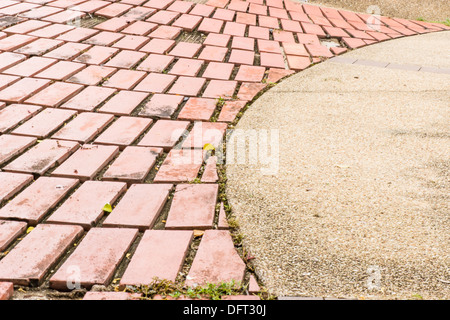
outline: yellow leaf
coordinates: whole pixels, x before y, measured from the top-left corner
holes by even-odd
[[[112,207],[110,203],[108,203],[103,207],[103,211],[106,212],[111,213],[112,211]]]
[[[214,146],[212,144],[208,143],[204,145],[203,150],[207,151],[211,151],[215,150]]]
[[[35,228],[33,227],[29,227],[26,231],[27,235],[28,234]]]
[[[194,237],[197,237],[195,238],[199,237],[203,236],[203,235],[205,231],[203,230],[194,230]]]

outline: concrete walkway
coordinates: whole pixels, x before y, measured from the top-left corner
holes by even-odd
[[[264,94],[248,109],[236,128],[243,130],[279,130],[279,171],[269,175],[260,170],[261,165],[227,165],[228,197],[245,238],[245,244],[254,256],[257,274],[271,292],[284,296],[407,299],[421,297],[428,299],[450,299],[450,226],[449,222],[450,100],[450,31],[393,40],[353,51],[325,62],[292,76]]]

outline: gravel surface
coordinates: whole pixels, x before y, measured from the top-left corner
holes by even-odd
[[[257,274],[269,291],[279,296],[295,296],[397,299],[423,298],[428,299],[450,299],[450,222],[449,215],[450,175],[450,133],[449,129],[450,109],[449,75],[384,69],[373,67],[339,64],[328,61],[292,76],[261,96],[246,112],[236,128],[246,130],[279,130],[279,171],[274,175],[265,175],[260,169],[265,165],[236,164],[227,166],[227,194],[235,216],[245,237],[244,243],[254,257]],[[429,60],[445,46],[449,47],[448,33],[440,33],[427,50]],[[371,47],[382,55],[391,49],[387,42]],[[411,44],[421,48],[425,36],[408,38]]]

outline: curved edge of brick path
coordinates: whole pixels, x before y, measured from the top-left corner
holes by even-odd
[[[445,124],[450,72],[449,48],[450,32],[442,32],[399,39],[352,51],[292,76],[264,94],[241,119],[235,129],[244,131],[279,129],[280,172],[266,175],[261,171],[262,163],[230,164],[227,169],[227,193],[228,199],[247,239],[244,243],[259,259],[254,260],[256,272],[271,291],[278,293],[280,299],[315,299],[325,299],[330,296],[354,299],[448,299],[448,271],[445,267],[448,254],[448,229],[445,170],[437,163],[448,161],[448,128]],[[369,270],[379,273],[379,287],[368,288]],[[361,175],[368,183],[355,186]],[[372,132],[372,136],[361,137],[364,130]],[[387,198],[377,196],[377,187]],[[392,116],[388,120],[383,117],[389,114],[392,107]],[[385,138],[391,134],[401,140]],[[241,152],[250,152],[248,146]],[[370,172],[375,167],[380,172]],[[367,178],[364,169],[371,174]],[[397,177],[392,170],[400,172]],[[356,174],[350,173],[353,166]],[[329,166],[335,163],[335,170]]]
[[[97,86],[105,79],[108,86],[123,90],[135,87],[141,90],[157,90],[164,92],[171,87],[169,94],[185,94],[192,97],[222,98],[224,94],[229,96],[222,108],[217,111],[215,121],[233,125],[238,122],[235,118],[248,102],[252,101],[266,89],[288,75],[346,51],[390,39],[421,33],[434,32],[450,28],[439,24],[380,17],[380,32],[373,31],[366,22],[374,21],[370,15],[280,0],[248,1],[210,0],[204,5],[170,0],[160,2],[152,0],[140,2],[144,6],[114,3],[90,6],[90,1],[80,1],[80,7],[84,6],[77,17],[84,17],[86,12],[106,17],[106,21],[96,28],[108,32],[112,36],[111,44],[115,43],[126,26],[120,17],[125,16],[149,15],[167,9],[172,12],[191,13],[175,21],[163,22],[158,19],[149,37],[167,37],[173,41],[181,31],[199,31],[209,34],[225,34],[236,39],[236,43],[222,51],[231,51],[226,60],[240,67],[233,81],[217,81],[217,69],[208,88],[204,88],[205,81],[196,81],[194,90],[186,90],[185,86],[191,78],[180,78],[173,87],[174,76],[155,75],[143,80],[143,73],[119,72],[109,79],[115,68],[97,66],[106,62],[108,57],[119,57],[119,49],[96,50],[97,57],[84,54],[77,59],[77,63],[90,63],[90,66],[70,78],[67,70],[60,82],[29,78],[28,70],[18,69],[12,73],[24,78],[15,84],[18,79],[15,75],[7,79],[0,92],[0,109],[10,104],[21,102],[38,104],[48,108],[59,107],[69,99],[77,95],[86,85]],[[4,52],[13,51],[26,52],[40,49],[26,46],[35,40],[49,36],[46,30],[53,33],[64,42],[74,36],[81,40],[86,35],[74,34],[66,36],[68,29],[61,25],[73,18],[71,10],[50,9],[51,5],[22,4],[11,1],[1,7],[0,12],[5,17],[18,14],[23,17],[15,18],[11,25],[5,26],[0,33]],[[64,199],[77,184],[76,177],[83,181],[90,180],[97,173],[96,168],[105,164],[127,145],[127,141],[119,140],[115,135],[123,133],[117,129],[112,136],[103,137],[97,142],[114,145],[107,155],[95,149],[90,151],[81,148],[77,154],[79,160],[84,157],[78,155],[91,152],[99,157],[98,164],[83,175],[68,174],[73,169],[75,156],[64,162],[80,146],[74,143],[62,143],[65,152],[54,152],[55,163],[63,162],[55,174],[67,177],[67,190],[59,190],[52,200],[52,207]],[[59,245],[67,249],[79,236],[79,232],[68,227],[60,227],[63,237],[57,240]],[[16,136],[7,143],[14,146],[14,158],[21,154],[38,141],[32,138],[24,142]],[[125,240],[110,250],[115,250],[115,259],[122,260],[122,254],[137,237],[131,231]],[[127,134],[138,135],[149,128],[152,121],[131,119],[125,116],[120,119],[124,123],[134,122],[137,131]],[[215,247],[225,232],[206,232],[202,242],[207,247]],[[209,51],[205,47],[202,53],[210,61],[219,61],[225,57],[225,52]],[[119,48],[140,48],[149,38],[121,42]],[[71,117],[73,112],[54,112],[47,115],[62,123]],[[48,270],[41,270],[36,279],[16,279],[18,283],[28,285],[42,280]],[[106,239],[109,235],[96,229],[82,243],[95,242],[96,237]],[[271,40],[258,42],[259,58],[254,60],[253,49],[243,38],[255,40]],[[204,180],[215,181],[213,162],[205,167]],[[47,239],[46,227],[40,225],[31,233],[38,239]],[[111,95],[114,89],[98,88],[89,92],[92,96]],[[11,172],[28,172],[24,162],[8,167]],[[11,239],[16,239],[24,230],[22,224],[12,227]],[[36,224],[43,218],[42,213],[35,211],[33,217],[27,217],[29,224]],[[51,11],[42,14],[42,22],[28,11],[37,8]],[[197,119],[196,106],[186,111],[182,116],[188,119]],[[49,152],[61,147],[60,143],[43,142]],[[320,40],[333,40],[339,46],[329,49],[323,45]],[[110,195],[112,200],[123,194],[123,186],[119,186]],[[64,279],[59,273],[50,284],[57,288]],[[223,210],[216,210],[220,228],[228,228],[222,224]],[[28,184],[27,181],[16,181],[15,193]],[[50,167],[44,166],[33,174],[39,176],[47,173]],[[41,185],[46,186],[58,181],[53,179],[40,179]],[[121,107],[115,104],[102,107],[106,111],[116,110]],[[51,56],[62,61],[67,52],[59,52]],[[15,133],[29,135],[31,128],[22,128]],[[18,54],[10,64],[17,64],[25,59]],[[40,110],[24,110],[31,118]],[[236,270],[243,270],[242,262],[234,261]],[[65,254],[60,250],[48,252],[58,257]],[[39,138],[46,137],[48,132],[32,133]],[[48,50],[54,49],[49,41],[42,41]],[[112,119],[101,119],[104,129]],[[186,221],[171,221],[173,228]],[[70,256],[70,261],[81,259],[79,254]],[[273,53],[274,40],[281,52]],[[124,94],[118,96],[126,101],[132,97]],[[142,59],[142,53],[138,52],[132,59]],[[42,70],[51,66],[46,62],[42,61]],[[188,46],[173,55],[184,54],[183,50],[192,49]],[[217,270],[206,270],[213,276],[217,276]],[[218,36],[213,41],[215,47],[221,41]],[[88,192],[88,184],[84,183],[84,197]],[[127,115],[127,111],[121,109],[118,115]],[[205,260],[211,259],[205,248]],[[199,266],[197,270],[200,274],[205,267]],[[95,41],[111,41],[106,37]],[[114,226],[121,225],[116,222],[107,221]],[[11,89],[20,89],[20,96]],[[62,76],[53,70],[52,76]],[[89,249],[82,254],[90,256]],[[219,199],[219,205],[227,199]],[[156,178],[155,182],[167,181]],[[250,283],[255,284],[255,279],[251,278]],[[156,79],[158,86],[152,86]],[[139,93],[132,96],[139,99]],[[96,73],[101,72],[101,80]],[[109,278],[101,279],[108,283]],[[163,150],[153,150],[157,153]],[[221,270],[226,273],[231,270]]]

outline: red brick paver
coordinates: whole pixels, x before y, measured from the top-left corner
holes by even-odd
[[[193,238],[193,231],[187,231],[147,230],[145,233],[127,269],[120,282],[121,285],[143,285],[151,283],[155,277],[161,279],[175,281],[176,278],[182,266],[190,244]]]
[[[112,212],[106,219],[102,225],[106,227],[126,227],[139,228],[141,231],[152,227],[156,221],[168,197],[172,185],[168,184],[136,184],[131,186],[126,194]]]
[[[104,213],[103,209],[106,204],[113,204],[126,190],[126,184],[121,182],[113,182],[87,181],[70,196],[46,221],[46,223],[59,224],[69,224],[80,225],[85,229],[89,229],[95,225],[102,217]]]
[[[218,186],[211,184],[193,184],[189,185],[185,184],[181,184],[177,186],[171,208],[166,223],[166,229],[211,229],[214,220],[216,199],[218,192]]]
[[[117,228],[92,228],[77,247],[73,254],[64,263],[61,267],[50,279],[50,287],[56,289],[67,290],[70,283],[79,283],[81,287],[89,288],[96,284],[107,285],[112,279],[115,269],[124,257],[137,235],[137,229]]]
[[[28,235],[5,257],[0,262],[0,277],[1,281],[10,281],[16,284],[23,285],[36,284],[40,283],[49,270],[75,241],[81,236],[83,229],[78,226],[73,226],[51,225],[42,224],[38,226]]]
[[[187,285],[195,285],[193,284],[203,285],[209,283],[229,282],[233,280],[238,283],[243,280],[245,269],[245,265],[239,256],[234,246],[229,232],[225,230],[206,230],[191,268],[188,275]]]

